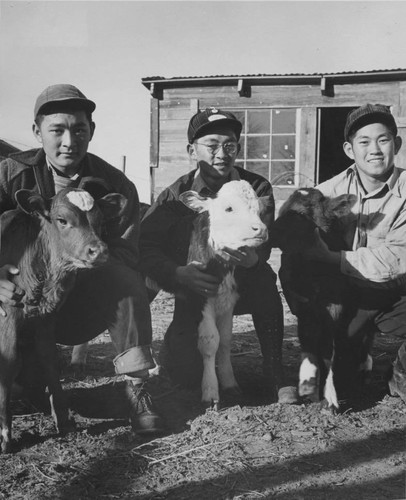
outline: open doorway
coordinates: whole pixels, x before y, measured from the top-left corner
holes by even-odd
[[[329,179],[344,170],[352,164],[352,160],[347,157],[343,150],[344,134],[344,127],[348,113],[355,107],[347,107],[333,108],[327,107],[318,109],[318,135],[319,139],[318,144],[317,184]]]

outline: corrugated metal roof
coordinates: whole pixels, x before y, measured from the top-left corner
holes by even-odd
[[[274,73],[244,74],[226,75],[186,76],[168,77],[157,76],[145,77],[141,80],[163,80],[182,79],[186,79],[219,78],[237,78],[260,77],[279,77],[288,76],[286,77],[295,76],[329,76],[338,75],[361,74],[375,74],[393,72],[402,72],[406,71],[406,68],[399,68],[395,69],[376,70],[362,71],[349,71],[329,73],[284,73],[286,74],[278,73]]]
[[[186,82],[190,84],[223,82],[228,83],[242,79],[248,82],[277,83],[281,82],[286,83],[293,83],[298,81],[317,82],[323,78],[335,80],[338,83],[353,80],[361,81],[386,80],[391,79],[395,80],[399,79],[406,80],[406,69],[401,68],[397,69],[374,70],[368,71],[352,71],[329,73],[299,73],[277,74],[254,74],[195,76],[170,77],[156,76],[142,78],[142,82],[148,89],[154,83],[165,86],[173,86],[177,84],[184,85]]]

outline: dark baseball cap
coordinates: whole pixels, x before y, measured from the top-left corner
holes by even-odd
[[[194,140],[209,133],[211,128],[220,124],[228,127],[235,132],[238,141],[239,140],[242,128],[242,123],[230,112],[211,107],[199,112],[192,116],[189,123],[187,135],[189,144],[192,144]]]
[[[55,108],[55,103],[63,103],[65,102],[71,104],[77,108],[91,113],[96,109],[96,104],[92,101],[86,98],[86,97],[79,89],[72,85],[68,84],[56,84],[47,87],[37,98],[34,109],[34,118],[36,118],[39,113],[44,114]]]
[[[396,137],[397,133],[397,126],[394,118],[390,111],[389,107],[381,104],[370,104],[368,103],[350,112],[347,117],[344,132],[344,139],[348,142],[350,137],[358,130],[363,127],[372,123],[382,123],[386,125]]]

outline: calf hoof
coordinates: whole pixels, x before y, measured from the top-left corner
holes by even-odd
[[[311,379],[304,381],[299,384],[298,390],[299,396],[308,398],[309,399],[314,402],[316,402],[320,401],[318,384],[316,378],[311,378]]]
[[[11,442],[10,440],[6,440],[3,438],[1,442],[1,446],[0,447],[2,454],[7,454],[11,453],[12,449]]]
[[[299,401],[299,396],[297,388],[293,386],[285,386],[287,387],[282,387],[278,392],[278,403],[283,404],[298,404],[300,400]]]
[[[339,412],[339,408],[334,405],[329,403],[326,399],[323,399],[320,403],[320,410],[324,411],[322,412],[327,412],[333,415],[337,415]]]
[[[220,401],[218,400],[211,400],[209,401],[202,401],[202,403],[203,407],[207,410],[218,411],[220,410]]]

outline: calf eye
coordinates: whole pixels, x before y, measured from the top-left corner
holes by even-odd
[[[58,223],[63,226],[66,226],[67,225],[67,221],[65,219],[61,218],[57,218]]]
[[[232,212],[233,210],[234,209],[230,206],[226,208],[225,211],[226,212]]]

